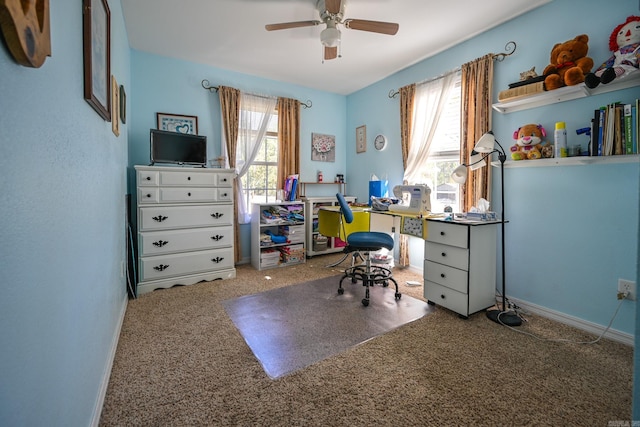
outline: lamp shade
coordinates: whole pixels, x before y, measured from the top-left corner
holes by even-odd
[[[469,164],[470,169],[473,170],[479,169],[485,166],[486,164],[484,157],[481,153],[476,153],[471,155],[470,157]]]
[[[336,47],[340,41],[341,36],[341,32],[337,28],[333,27],[328,27],[322,31],[320,35],[321,42],[323,46],[330,47]]]
[[[452,176],[453,181],[459,184],[463,184],[466,182],[467,174],[467,167],[464,165],[459,165],[452,173],[451,178]]]
[[[494,151],[496,140],[494,135],[491,131],[486,133],[479,139],[474,148],[475,151],[479,153],[490,153]]]

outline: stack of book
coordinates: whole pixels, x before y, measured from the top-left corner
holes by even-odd
[[[640,100],[636,98],[635,102],[629,104],[617,103],[613,103],[599,108],[595,110],[591,128],[591,141],[589,155],[594,156],[625,155],[634,154],[639,154],[638,149],[638,135],[639,131],[638,110],[640,107]]]
[[[509,100],[517,97],[530,95],[544,91],[544,76],[537,76],[521,81],[509,84],[509,89],[499,92],[498,96],[498,100],[501,101]]]

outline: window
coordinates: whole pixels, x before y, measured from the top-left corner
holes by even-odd
[[[460,163],[460,122],[461,82],[460,73],[456,73],[455,83],[448,97],[436,128],[434,134],[426,162],[420,168],[419,177],[415,183],[426,183],[431,189],[432,212],[443,212],[446,206],[451,206],[454,212],[461,212],[461,206],[459,194],[460,187],[451,178],[451,173]]]
[[[269,121],[266,131],[260,143],[256,156],[249,167],[247,173],[241,177],[243,192],[243,198],[247,206],[250,207],[252,203],[270,203],[276,201],[277,180],[278,166],[278,117],[275,113]]]

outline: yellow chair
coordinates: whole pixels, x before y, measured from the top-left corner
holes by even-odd
[[[353,284],[360,280],[366,289],[362,303],[365,307],[369,305],[370,299],[370,286],[377,284],[381,284],[386,287],[390,281],[394,283],[395,287],[395,299],[400,300],[401,294],[398,290],[398,284],[392,276],[391,270],[387,268],[379,266],[372,266],[371,261],[371,252],[378,251],[383,248],[388,250],[392,250],[394,246],[394,240],[390,235],[381,232],[361,231],[355,231],[347,234],[345,230],[346,224],[351,224],[354,220],[354,214],[342,194],[338,193],[336,195],[339,203],[341,215],[341,222],[346,240],[345,253],[356,252],[364,259],[364,265],[353,265],[345,270],[343,277],[341,278],[338,290],[338,294],[342,295],[345,291],[341,284],[346,278],[350,278]]]

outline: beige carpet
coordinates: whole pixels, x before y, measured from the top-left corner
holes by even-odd
[[[633,348],[605,339],[594,345],[564,344],[538,340],[493,323],[481,312],[465,320],[437,305],[434,313],[279,379],[269,379],[225,311],[220,301],[337,274],[338,270],[323,267],[339,256],[331,255],[309,259],[304,265],[258,272],[248,265],[240,266],[235,279],[157,291],[129,301],[100,423],[104,426],[421,426],[433,425],[528,426],[606,426],[609,421],[630,420]],[[591,335],[534,315],[519,329],[550,338],[566,338],[583,341],[594,339]],[[403,286],[407,280],[422,280],[412,272],[393,269],[403,294],[422,298],[422,287]]]

